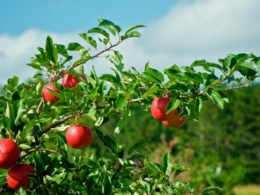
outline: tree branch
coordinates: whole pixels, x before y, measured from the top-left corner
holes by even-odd
[[[241,85],[239,85],[232,87],[221,90],[222,92],[226,92],[238,89],[242,88],[246,88],[250,86],[251,82],[247,82]]]
[[[66,116],[59,120],[53,123],[49,126],[43,129],[39,134],[39,136],[41,136],[46,133],[53,128],[58,126],[62,124],[68,120],[73,118],[76,116],[71,114],[67,116]],[[193,94],[189,96],[183,96],[180,98],[186,99],[198,97],[207,95],[206,94],[206,91],[200,91],[195,94]],[[251,84],[249,83],[244,83],[246,84],[236,86],[234,87],[228,88],[220,91],[223,91],[221,92],[230,91],[236,89],[248,87]],[[131,99],[127,100],[128,105],[129,104],[134,103],[138,103],[142,101],[144,99],[140,98],[135,98],[137,99]],[[102,106],[98,106],[97,104],[97,109],[102,109],[110,106],[108,103],[107,105]],[[77,115],[81,116],[85,112],[81,112]],[[223,82],[218,82],[218,85],[215,85],[215,87],[222,83]]]
[[[106,48],[103,50],[99,52],[87,59],[77,64],[78,63],[74,63],[72,67],[69,68],[69,70],[73,69],[81,65],[85,64],[88,60],[93,59],[110,50],[114,47],[118,46],[121,42],[121,40],[120,40],[114,44],[111,45],[107,48]]]
[[[38,151],[44,152],[57,153],[57,151],[52,149],[44,148],[33,148],[27,151],[28,152],[23,151],[21,154],[20,158],[24,158],[31,153]]]
[[[49,126],[43,129],[39,134],[39,136],[41,136],[46,133],[53,128],[58,126],[62,124],[68,120],[73,118],[76,116],[71,114],[69,115],[64,117],[60,120],[57,121],[53,123]],[[142,98],[138,98],[136,99],[128,100],[129,105],[130,103],[134,103],[141,102]],[[106,107],[110,106],[109,103],[108,105],[102,106],[97,106],[98,109],[106,108]],[[80,116],[85,113],[83,112],[81,112],[78,115]]]
[[[126,102],[130,104],[131,103],[137,103],[141,102],[143,98],[138,98],[134,99],[130,99]]]
[[[223,92],[226,92],[242,88],[246,88],[247,87],[252,83],[248,82],[244,84],[243,84],[228,88],[221,90],[219,91]],[[183,96],[180,98],[186,99],[198,97],[202,96],[206,96],[206,91],[202,91],[204,90],[200,91],[192,95],[188,96]],[[221,82],[218,82],[219,85]],[[209,89],[213,89],[215,88],[211,88]],[[218,86],[217,84],[215,87]]]
[[[74,63],[70,68],[67,69],[70,70],[71,70],[79,66],[84,64],[88,61],[95,58],[99,57],[100,55],[106,52],[119,45],[122,41],[120,40],[114,44],[112,44],[107,48],[104,49],[92,56],[88,56],[90,57],[78,63]],[[64,72],[62,71],[58,73],[55,77],[54,81],[55,81],[59,80],[63,73],[64,75]],[[67,61],[66,61],[62,64],[64,65]]]
[[[62,124],[68,120],[74,118],[75,116],[71,114],[71,115],[66,116],[60,120],[57,121],[53,123],[49,126],[43,129],[39,134],[39,136],[41,136],[47,132],[51,129],[61,124]]]

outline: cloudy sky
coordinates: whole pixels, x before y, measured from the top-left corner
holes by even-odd
[[[260,0],[141,0],[121,1],[117,0],[109,1],[101,0],[97,1],[83,0],[46,0],[39,3],[34,0],[21,1],[17,0],[12,0],[8,1],[1,1],[0,6],[0,84],[5,83],[8,78],[16,74],[23,79],[30,77],[33,72],[31,68],[26,66],[32,56],[37,52],[36,47],[43,46],[47,35],[53,36],[55,42],[64,43],[73,42],[79,40],[77,34],[97,25],[96,19],[101,18],[106,18],[111,20],[125,28],[135,24],[143,24],[148,27],[143,31],[143,38],[129,41],[120,46],[120,50],[124,55],[126,64],[136,67],[141,70],[146,62],[150,60],[151,66],[162,69],[173,64],[188,65],[193,61],[197,59],[205,59],[213,61],[230,53],[248,52],[260,55],[260,14],[259,10],[260,4]],[[95,64],[97,70],[101,73],[108,70],[108,66],[100,61],[95,61],[90,65]]]

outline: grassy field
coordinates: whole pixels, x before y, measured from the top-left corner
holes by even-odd
[[[247,185],[245,186],[236,186],[234,189],[235,194],[238,195],[260,195],[260,185]]]

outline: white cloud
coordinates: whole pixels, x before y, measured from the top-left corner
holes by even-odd
[[[215,60],[229,53],[250,52],[260,55],[260,49],[259,39],[260,31],[260,13],[258,9],[260,6],[260,2],[256,0],[195,0],[193,1],[181,1],[172,7],[167,14],[153,22],[145,29],[142,38],[129,41],[120,46],[120,50],[124,53],[126,63],[132,66],[142,67],[149,60],[153,66],[161,69],[173,64],[188,64],[197,59],[202,59]],[[75,33],[61,34],[49,33],[38,30],[28,30],[19,36],[15,37],[4,35],[0,35],[0,67],[4,70],[0,72],[0,83],[5,82],[7,78],[13,75],[23,76],[21,78],[29,77],[32,72],[30,68],[25,65],[36,51],[37,46],[43,46],[47,34],[51,34],[56,42],[66,43],[78,40],[76,31]],[[105,71],[109,68],[104,66],[103,61],[98,59],[96,68],[99,72]],[[87,65],[88,67],[96,62]]]
[[[131,61],[131,64],[144,63],[149,60],[152,64],[158,68],[164,68],[174,63],[181,64],[188,64],[197,59],[204,59],[215,60],[222,57],[229,53],[250,52],[260,55],[260,49],[259,39],[260,31],[260,11],[259,13],[260,2],[256,0],[197,0],[192,2],[183,1],[173,7],[166,15],[150,25],[146,30],[143,37],[139,42],[135,41],[123,48],[125,50],[127,61]]]
[[[25,79],[33,75],[35,71],[25,64],[30,63],[30,59],[34,54],[38,53],[37,47],[44,47],[45,40],[48,34],[51,34],[55,40],[55,41],[63,43],[69,43],[67,42],[77,39],[77,33],[61,34],[51,33],[38,30],[34,29],[31,29],[16,37],[7,35],[0,35],[0,66],[2,71],[0,71],[0,83],[4,83],[9,78],[15,75],[19,76],[21,79]]]

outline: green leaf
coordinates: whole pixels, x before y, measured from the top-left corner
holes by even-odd
[[[81,33],[79,34],[80,36],[81,37],[88,43],[93,47],[96,48],[97,46],[97,45],[96,41],[91,37],[87,35],[89,34],[85,33]]]
[[[43,70],[40,64],[32,63],[31,63],[27,64],[27,65],[37,70]]]
[[[115,154],[117,154],[118,150],[118,148],[116,144],[108,135],[104,135],[101,131],[97,130],[95,131],[100,139],[104,144],[106,146],[110,149],[111,149],[111,151]]]
[[[33,137],[31,131],[32,133],[32,130],[33,126],[37,124],[39,122],[35,120],[31,120],[24,126],[23,127],[22,131],[21,129],[19,135],[20,136],[16,137],[16,139],[20,139],[22,140],[27,139],[27,141],[30,140],[32,140]]]
[[[176,176],[183,172],[187,170],[186,166],[178,164],[173,164],[172,168],[172,172],[173,170],[175,172],[175,176]]]
[[[26,190],[22,188],[19,188],[18,193],[20,195],[28,195],[26,192]]]
[[[238,70],[242,75],[247,77],[248,79],[253,78],[252,81],[256,75],[258,71],[257,65],[252,61],[247,61],[243,63],[238,67]]]
[[[95,126],[101,126],[104,120],[104,118],[105,117],[102,116],[98,117],[95,123]]]
[[[182,101],[178,99],[174,99],[172,97],[168,104],[166,111],[168,113],[171,111],[176,109],[181,105]]]
[[[154,174],[160,174],[161,172],[160,168],[154,163],[151,162],[145,159],[144,162],[144,167],[145,167],[151,171],[153,175]]]
[[[87,62],[87,61],[91,59],[91,56],[85,55],[83,56],[78,60],[74,62],[74,66],[78,66],[79,64],[83,64]]]
[[[197,60],[195,61],[191,64],[191,67],[201,67],[205,70],[212,73],[214,72],[214,68],[216,68],[222,71],[225,69],[220,65],[216,63],[208,62],[205,60]]]
[[[47,36],[45,48],[48,58],[54,63],[56,63],[58,58],[58,54],[57,50],[54,45],[53,42],[52,38],[49,36]]]
[[[57,52],[65,57],[69,57],[68,53],[65,46],[61,44],[55,44],[57,49]]]
[[[116,86],[120,86],[121,84],[119,80],[118,82],[118,79],[114,76],[110,74],[104,74],[99,78],[102,80],[103,80],[107,81]]]
[[[67,174],[66,173],[64,169],[61,173],[57,174],[56,174],[52,177],[57,184],[61,184],[62,180],[63,181]]]
[[[121,28],[117,25],[110,21],[106,19],[99,19],[98,22],[99,22],[99,26],[103,27],[107,29],[114,35],[116,35],[117,32],[118,34],[121,30]]]
[[[160,84],[164,81],[164,77],[162,73],[159,71],[155,69],[149,67],[149,65],[147,64],[144,72],[145,78],[150,81]]]
[[[88,29],[88,33],[97,33],[102,35],[108,39],[109,39],[109,33],[108,33],[104,30],[98,27],[94,27],[96,28],[93,28],[89,30]]]
[[[88,125],[89,126],[93,126],[96,120],[97,120],[95,116],[96,112],[96,109],[90,109],[88,113],[81,115],[80,120],[79,118],[79,123],[82,124]]]
[[[121,53],[117,51],[114,51],[112,55],[107,55],[106,57],[111,63],[115,65],[116,69],[121,72],[123,70],[124,66],[123,61],[123,57]]]
[[[147,26],[141,25],[136,25],[134,26],[129,28],[125,33],[125,35],[127,35],[133,31],[139,28],[142,28]]]
[[[169,166],[170,152],[169,152],[165,154],[163,158],[163,162],[162,167],[163,172],[167,173],[168,168]]]
[[[202,108],[203,102],[201,98],[197,98],[195,104],[195,108],[196,112],[200,112]]]
[[[22,143],[23,144],[19,144],[19,148],[24,149],[22,150],[27,150],[31,148],[32,147],[28,144]]]
[[[147,98],[147,97],[151,96],[156,93],[156,92],[160,90],[160,87],[156,85],[154,85],[148,89],[141,97],[143,99]]]
[[[204,74],[193,71],[188,71],[190,72],[185,72],[185,76],[188,81],[193,82],[198,84],[202,84],[204,81],[204,79],[202,75]]]
[[[109,174],[104,174],[103,185],[103,189],[104,187],[103,193],[107,195],[111,194],[112,190],[112,185],[111,178],[107,175]]]
[[[53,95],[60,99],[63,99],[64,97],[62,93],[58,92],[56,92],[48,88],[47,87],[48,92]],[[57,89],[60,89],[56,86],[58,85],[55,85]]]
[[[181,72],[179,67],[176,65],[175,65],[171,66],[171,67],[164,70],[164,72],[168,77],[170,80],[175,80],[176,78],[176,74],[180,73]]]
[[[116,106],[117,110],[121,110],[126,104],[126,96],[122,94],[119,94],[118,98],[117,96]]]
[[[190,112],[190,108],[188,106],[184,106],[181,114],[180,115],[181,119],[183,116],[187,116],[188,115],[189,117],[191,110]]]
[[[78,43],[74,42],[75,43],[69,43],[68,48],[67,49],[71,51],[78,51],[84,48]]]
[[[17,125],[24,112],[26,111],[24,104],[24,100],[21,100],[17,102],[18,108],[15,120],[15,125]]]
[[[14,125],[15,119],[15,115],[13,105],[8,102],[6,102],[6,109],[5,116],[9,119],[8,123],[9,121],[9,129],[11,129]]]
[[[41,154],[42,155],[45,153],[40,153],[36,152],[38,153],[34,153],[34,162],[35,162],[34,164],[36,168],[36,170],[38,174],[42,174],[44,173],[46,164],[42,158]]]
[[[141,33],[137,31],[133,31],[129,32],[129,33],[122,36],[121,37],[122,41],[123,40],[130,38],[137,37],[141,37]]]
[[[209,91],[209,93],[208,93],[211,100],[216,104],[222,109],[224,108],[224,101],[221,96],[218,92],[219,91],[211,90],[213,91]]]
[[[8,79],[7,84],[8,89],[12,90],[12,89],[16,88],[19,82],[19,78],[17,76],[13,76],[13,77]]]

